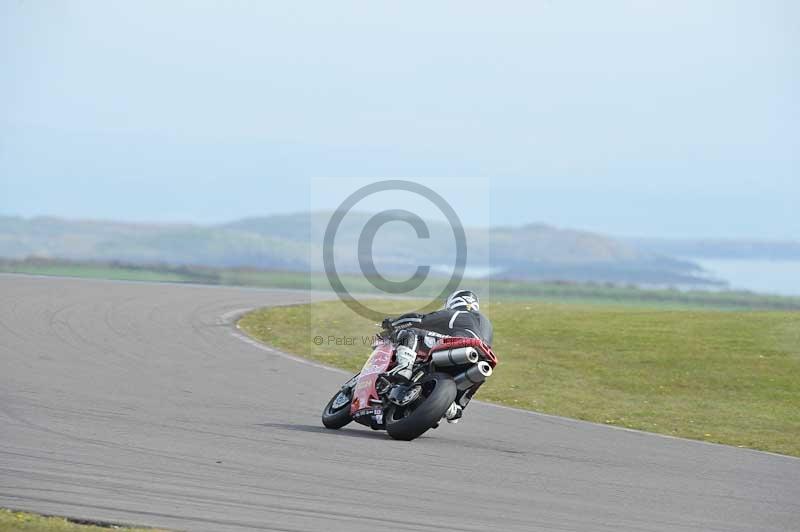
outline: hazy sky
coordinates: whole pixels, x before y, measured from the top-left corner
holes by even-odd
[[[492,180],[490,201],[480,200],[494,224],[518,224],[537,221],[622,235],[800,238],[800,1],[689,1],[407,2],[230,2],[5,0],[0,5],[0,214],[207,222],[307,209],[321,194],[311,186],[311,177],[408,177],[456,190],[459,182],[437,178],[478,177]],[[449,197],[462,210],[474,193],[467,181]],[[331,188],[331,207],[346,191]]]

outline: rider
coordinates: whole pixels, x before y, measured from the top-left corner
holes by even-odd
[[[397,345],[395,354],[398,365],[390,371],[389,375],[399,381],[407,381],[411,379],[413,365],[416,358],[418,342],[421,337],[430,348],[440,337],[464,337],[477,338],[491,346],[493,339],[493,327],[488,318],[479,311],[479,299],[471,290],[457,290],[447,298],[443,309],[428,314],[408,313],[395,318],[386,318],[381,325],[391,332]],[[455,424],[462,415],[462,407],[454,402],[446,412],[447,421]]]

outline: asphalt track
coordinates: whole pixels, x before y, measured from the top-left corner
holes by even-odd
[[[392,441],[382,433],[352,425],[338,432],[321,429],[319,410],[345,377],[339,372],[302,362],[245,340],[232,324],[234,317],[247,308],[302,302],[310,296],[298,292],[0,275],[0,507],[189,530],[452,531],[800,531],[800,460],[741,449],[663,437],[474,403],[461,425],[444,426],[411,443]]]

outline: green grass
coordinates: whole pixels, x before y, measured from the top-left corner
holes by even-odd
[[[478,292],[496,299],[524,301],[532,299],[556,303],[572,303],[625,306],[662,309],[777,310],[800,310],[800,297],[787,297],[728,291],[690,291],[641,289],[637,287],[592,283],[539,282],[471,280],[469,285]],[[330,287],[325,274],[247,269],[218,269],[187,266],[155,265],[139,265],[110,262],[75,262],[53,259],[31,258],[23,260],[0,260],[0,272],[126,280],[182,282],[275,288],[307,289],[329,291]],[[342,275],[344,284],[354,292],[380,294],[364,277]],[[437,283],[425,283],[410,295],[431,300],[437,295]]]
[[[0,509],[0,532],[15,532],[19,531],[40,532],[106,532],[113,527],[104,527],[79,524],[60,517],[47,517],[25,512],[15,511],[4,509]],[[122,530],[129,532],[157,532],[157,529],[131,528],[114,526],[113,529]]]
[[[189,277],[174,273],[144,269],[119,268],[100,266],[55,265],[50,266],[30,266],[25,268],[7,269],[8,273],[23,273],[37,275],[63,276],[70,277],[125,280],[181,282],[190,281]]]
[[[663,310],[626,307],[535,302],[497,302],[484,307],[495,326],[495,349],[501,361],[496,371],[479,393],[477,398],[511,406],[602,423],[691,438],[800,456],[800,313],[771,311],[749,312],[724,312],[704,310]],[[356,372],[371,350],[364,343],[379,327],[353,314],[337,301],[259,310],[244,316],[239,325],[249,334],[278,348]],[[409,301],[370,303],[389,314],[398,314],[412,306]],[[328,335],[355,337],[355,345],[336,345],[327,341]],[[313,344],[314,336],[326,338],[321,346]]]

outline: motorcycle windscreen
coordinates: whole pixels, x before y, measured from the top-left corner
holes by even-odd
[[[377,394],[375,385],[379,375],[386,372],[390,367],[392,360],[392,345],[388,342],[381,342],[376,347],[367,361],[358,377],[354,390],[351,406],[351,414],[354,415],[360,411],[368,408],[372,409],[381,403]]]

